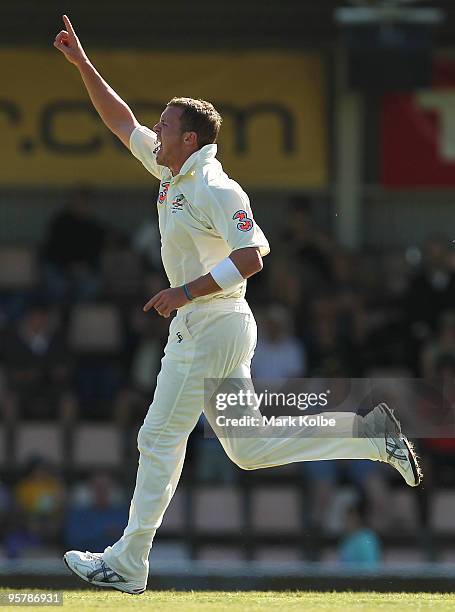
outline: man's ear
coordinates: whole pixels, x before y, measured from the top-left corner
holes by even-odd
[[[186,145],[198,147],[198,137],[196,132],[192,131],[190,132],[185,132],[184,135],[184,141]]]

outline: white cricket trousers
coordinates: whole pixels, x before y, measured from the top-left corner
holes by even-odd
[[[215,431],[220,430],[215,425],[215,408],[210,404],[204,405],[204,379],[250,379],[250,362],[256,345],[257,331],[255,319],[245,300],[224,299],[202,304],[190,304],[180,309],[170,325],[169,334],[153,400],[138,434],[139,462],[135,489],[130,507],[128,524],[121,538],[112,546],[106,548],[102,556],[108,566],[142,588],[146,585],[149,569],[149,554],[156,531],[176,489],[183,465],[188,437],[195,426],[203,410]],[[263,435],[252,437],[229,435],[220,437],[220,441],[230,459],[243,469],[271,467],[301,461],[339,459],[366,459],[379,460],[378,451],[369,438],[353,437],[358,415],[346,413],[327,413],[328,417],[337,417],[337,437],[318,437],[317,428],[310,427],[293,437],[267,437]]]

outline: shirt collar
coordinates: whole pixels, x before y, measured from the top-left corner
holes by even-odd
[[[182,166],[179,172],[174,178],[180,177],[189,173],[192,168],[197,165],[201,164],[210,159],[215,158],[217,151],[217,144],[209,144],[204,146],[200,149],[196,151],[191,155],[187,159]]]

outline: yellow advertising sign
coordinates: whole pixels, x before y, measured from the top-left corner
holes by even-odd
[[[157,53],[137,51],[102,51],[91,54],[91,59],[106,79],[131,106],[140,122],[152,127],[168,100],[177,95],[209,99],[220,110],[224,119],[220,135],[218,157],[231,177],[248,187],[275,188],[323,187],[327,181],[325,104],[322,60],[318,54],[302,53],[246,52],[213,54],[201,53]],[[77,70],[54,49],[46,51],[3,49],[0,53],[0,127],[2,135],[0,154],[0,183],[12,185],[68,185],[81,182],[102,186],[145,186],[154,180],[105,127],[93,109]]]

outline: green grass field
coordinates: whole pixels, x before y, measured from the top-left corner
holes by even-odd
[[[63,608],[75,610],[150,610],[164,612],[180,610],[184,612],[217,611],[255,612],[265,610],[275,610],[286,611],[301,610],[321,612],[335,612],[395,610],[399,611],[440,610],[455,610],[455,595],[450,594],[410,593],[364,593],[346,592],[342,593],[296,592],[289,593],[275,592],[159,592],[149,591],[140,596],[131,596],[113,591],[84,590],[82,591],[65,591]],[[60,606],[46,607],[33,605],[32,610],[61,609]],[[0,609],[7,610],[14,606],[7,606],[0,605]],[[43,593],[43,591],[32,589],[26,592]],[[12,590],[0,589],[0,595]]]

